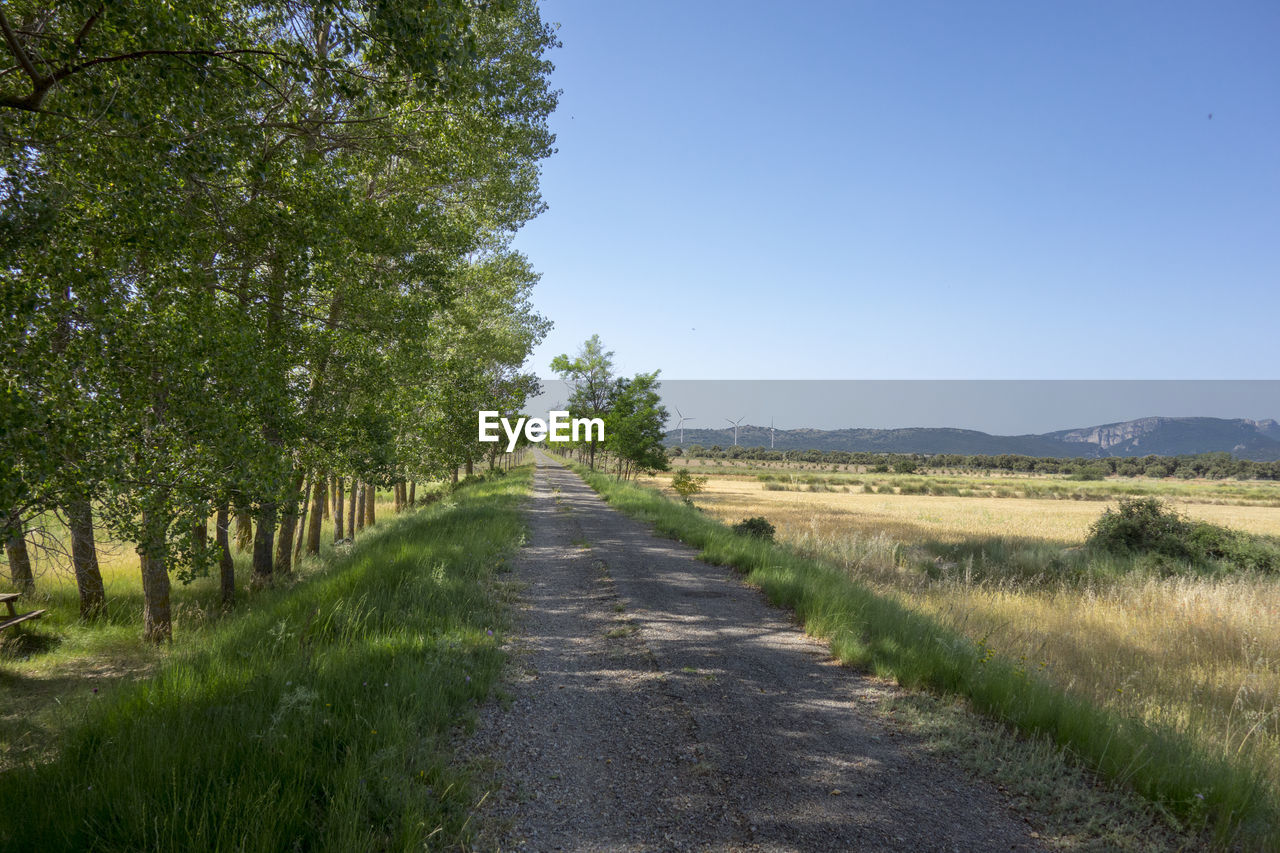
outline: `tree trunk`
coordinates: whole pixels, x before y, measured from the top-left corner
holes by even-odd
[[[293,551],[293,561],[299,559],[303,551],[306,539],[308,521],[310,510],[310,496],[313,479],[309,474],[301,491],[301,515],[299,520],[296,524],[297,528],[297,534]]]
[[[330,497],[333,493],[334,486],[332,476],[326,476],[324,484],[325,488],[324,492],[325,496],[323,503],[323,521],[327,521],[331,519],[331,506]]]
[[[353,516],[357,531],[363,531],[367,518],[367,512],[366,508],[367,500],[368,485],[364,483],[360,483],[358,491],[358,495]]]
[[[6,538],[6,553],[9,563],[12,583],[23,591],[28,592],[34,589],[34,579],[24,531],[20,517],[17,512],[10,512],[8,519],[8,528]]]
[[[459,475],[456,465],[451,474],[451,481],[452,485],[456,486],[459,481]]]
[[[376,518],[375,511],[377,491],[376,485],[371,483],[367,487],[366,491],[365,522],[366,526],[371,527],[376,523]]]
[[[416,506],[416,481],[410,481],[408,488],[408,503],[410,507]]]
[[[258,514],[257,527],[254,538],[252,562],[252,583],[255,589],[270,585],[273,573],[272,556],[277,506],[273,503],[263,504]]]
[[[335,478],[333,499],[334,543],[338,543],[343,539],[344,527],[343,511],[344,507],[344,479],[341,475]]]
[[[156,553],[163,539],[163,527],[154,523],[155,519],[144,512],[142,518],[143,540],[138,549],[140,561],[144,601],[144,639],[155,644],[172,640],[172,627],[170,601],[170,581],[164,558]]]
[[[229,535],[229,509],[227,501],[223,501],[218,507],[216,516],[215,529],[215,540],[219,553],[220,581],[221,598],[223,607],[229,609],[234,605],[235,587],[234,562],[230,548]]]
[[[293,536],[297,525],[299,496],[304,486],[304,474],[300,471],[294,478],[289,490],[283,512],[281,516],[279,536],[276,546],[275,571],[280,574],[289,574],[292,570]]]
[[[203,561],[207,550],[208,538],[208,532],[207,517],[203,517],[192,524],[192,549],[193,567],[199,567]],[[202,508],[202,514],[207,512],[207,508]]]
[[[80,600],[80,611],[82,619],[93,619],[101,613],[105,605],[105,590],[97,558],[91,505],[88,500],[78,496],[69,502],[67,510],[70,531],[73,566]]]
[[[395,513],[399,514],[403,508],[401,485],[398,481],[393,484],[393,509]]]
[[[468,458],[465,463],[465,476],[469,478],[469,477],[473,476],[474,470],[474,464],[472,459]]]
[[[254,543],[252,516],[248,510],[237,509],[235,514],[236,532],[236,551],[242,553],[250,550]]]
[[[347,522],[347,538],[354,541],[356,526],[356,522],[359,493],[359,483],[353,476],[350,489]]]
[[[172,628],[170,602],[170,581],[163,559],[146,554],[140,555],[144,598],[144,640],[156,643],[172,641]]]
[[[318,476],[315,483],[312,504],[312,513],[308,529],[306,553],[314,555],[319,553],[324,510],[327,503],[327,476]]]

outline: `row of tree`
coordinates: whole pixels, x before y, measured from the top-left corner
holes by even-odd
[[[228,520],[252,523],[252,570],[256,583],[290,570],[297,528],[309,496],[312,522],[348,501],[347,522],[371,520],[375,487],[394,488],[409,503],[414,480],[441,477],[480,456],[474,413],[481,408],[517,411],[537,382],[518,369],[548,326],[527,301],[537,275],[509,243],[513,232],[541,210],[537,162],[553,150],[547,119],[555,104],[546,54],[557,42],[532,0],[441,0],[428,4],[349,0],[5,1],[0,8],[6,63],[0,83],[0,507],[11,574],[22,583],[28,528],[55,513],[66,520],[83,615],[94,616],[104,600],[94,549],[95,526],[137,545],[143,582],[145,636],[170,638],[169,575],[189,578],[229,562]],[[216,547],[208,548],[207,523],[216,518]]]
[[[1280,462],[1261,462],[1237,458],[1225,452],[1172,456],[1077,458],[1035,457],[1018,455],[910,454],[809,450],[771,450],[763,447],[717,446],[706,447],[695,444],[686,447],[672,446],[668,452],[674,456],[715,459],[737,459],[761,461],[864,466],[906,474],[921,467],[971,470],[1072,475],[1086,478],[1110,476],[1280,480]]]
[[[613,468],[618,479],[628,479],[640,473],[667,470],[669,466],[664,440],[668,412],[660,401],[658,371],[637,374],[633,377],[619,377],[614,374],[613,351],[606,351],[598,335],[592,335],[573,357],[564,353],[554,358],[551,367],[567,384],[571,394],[566,404],[572,417],[599,418],[604,422],[604,437],[600,441],[593,435],[588,439],[564,444],[560,449],[572,453],[594,470],[602,454]]]

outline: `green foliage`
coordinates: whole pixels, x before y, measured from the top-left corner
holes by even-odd
[[[611,390],[605,420],[605,449],[620,462],[626,473],[661,471],[670,468],[663,441],[668,414],[658,393],[658,372],[638,375],[630,379],[618,379]]]
[[[775,534],[775,527],[763,517],[758,516],[745,519],[731,527],[732,531],[737,534],[768,541],[773,541]]]
[[[530,480],[527,468],[499,480],[473,485],[430,507],[385,524],[295,588],[261,593],[251,611],[227,619],[193,644],[177,645],[154,677],[94,696],[53,757],[0,773],[0,848],[8,850],[420,850],[429,836],[433,847],[463,848],[476,798],[468,772],[450,758],[456,729],[487,696],[501,674],[503,610],[491,584],[525,531],[520,508]]]
[[[424,5],[350,1],[110,3],[14,0],[0,12],[18,27],[0,48],[11,71],[0,80],[0,385],[0,511],[27,518],[88,498],[114,537],[137,545],[181,577],[204,572],[214,550],[194,547],[191,525],[227,499],[267,524],[297,506],[297,481],[305,472],[336,473],[380,484],[439,475],[477,456],[476,408],[518,409],[537,382],[518,368],[549,325],[528,304],[537,275],[509,243],[514,232],[542,209],[536,164],[553,150],[547,120],[556,103],[545,55],[557,42],[532,0],[482,4],[451,0]]]
[[[908,474],[915,473],[918,468],[918,464],[915,460],[904,458],[899,458],[894,461],[892,467],[893,472],[899,474]]]
[[[1091,527],[1087,545],[1097,550],[1117,554],[1155,558],[1152,564],[1162,568],[1170,564],[1187,564],[1197,567],[1210,567],[1217,562],[1230,568],[1271,572],[1280,570],[1280,545],[1270,540],[1200,521],[1189,520],[1168,505],[1154,497],[1122,498],[1115,508],[1108,508]]]
[[[606,351],[598,334],[594,334],[582,344],[574,358],[564,353],[554,357],[550,366],[570,387],[570,398],[567,406],[572,417],[587,418],[603,417],[609,412],[611,396],[614,392],[613,351]],[[587,440],[590,467],[594,468],[598,442],[593,433]]]
[[[584,342],[575,356],[571,358],[566,354],[555,356],[551,363],[551,369],[571,386],[571,394],[569,402],[571,414],[576,417],[600,417],[606,413],[614,390],[613,363],[613,351],[606,351],[598,334],[594,334]]]
[[[691,502],[692,497],[703,490],[708,480],[707,476],[693,476],[687,468],[678,468],[671,479],[671,488],[687,503]]]

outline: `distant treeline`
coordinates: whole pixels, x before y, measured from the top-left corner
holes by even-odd
[[[669,450],[672,455],[693,458],[724,459],[769,462],[794,462],[839,465],[860,465],[876,470],[910,473],[922,467],[1068,475],[1081,479],[1100,479],[1107,476],[1137,477],[1280,480],[1280,462],[1261,462],[1235,458],[1230,453],[1220,452],[1175,456],[1111,457],[1092,459],[1037,457],[1012,454],[989,455],[937,454],[909,454],[808,450],[771,450],[763,447],[719,446],[706,447],[694,444],[683,448],[677,446]]]

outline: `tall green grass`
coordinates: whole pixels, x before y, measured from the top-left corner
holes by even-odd
[[[973,642],[932,619],[864,588],[839,568],[782,546],[735,534],[715,520],[651,491],[578,468],[593,488],[621,511],[654,524],[657,531],[697,547],[705,561],[738,568],[776,604],[793,609],[809,633],[827,640],[838,660],[895,679],[904,686],[965,697],[975,709],[1027,733],[1048,737],[1106,777],[1130,787],[1192,827],[1208,826],[1217,845],[1280,851],[1280,802],[1263,777],[1241,764],[1233,764],[1178,733],[1105,710],[1042,679],[1024,665],[997,656],[981,641]]]
[[[52,850],[406,850],[459,844],[474,802],[466,773],[450,753],[450,732],[488,694],[503,665],[498,643],[504,613],[492,581],[525,531],[518,505],[530,482],[527,469],[464,489],[427,509],[382,522],[327,568],[290,589],[262,593],[252,599],[246,613],[211,630],[203,647],[177,650],[152,679],[100,696],[51,761],[8,770],[0,777],[0,848]]]

